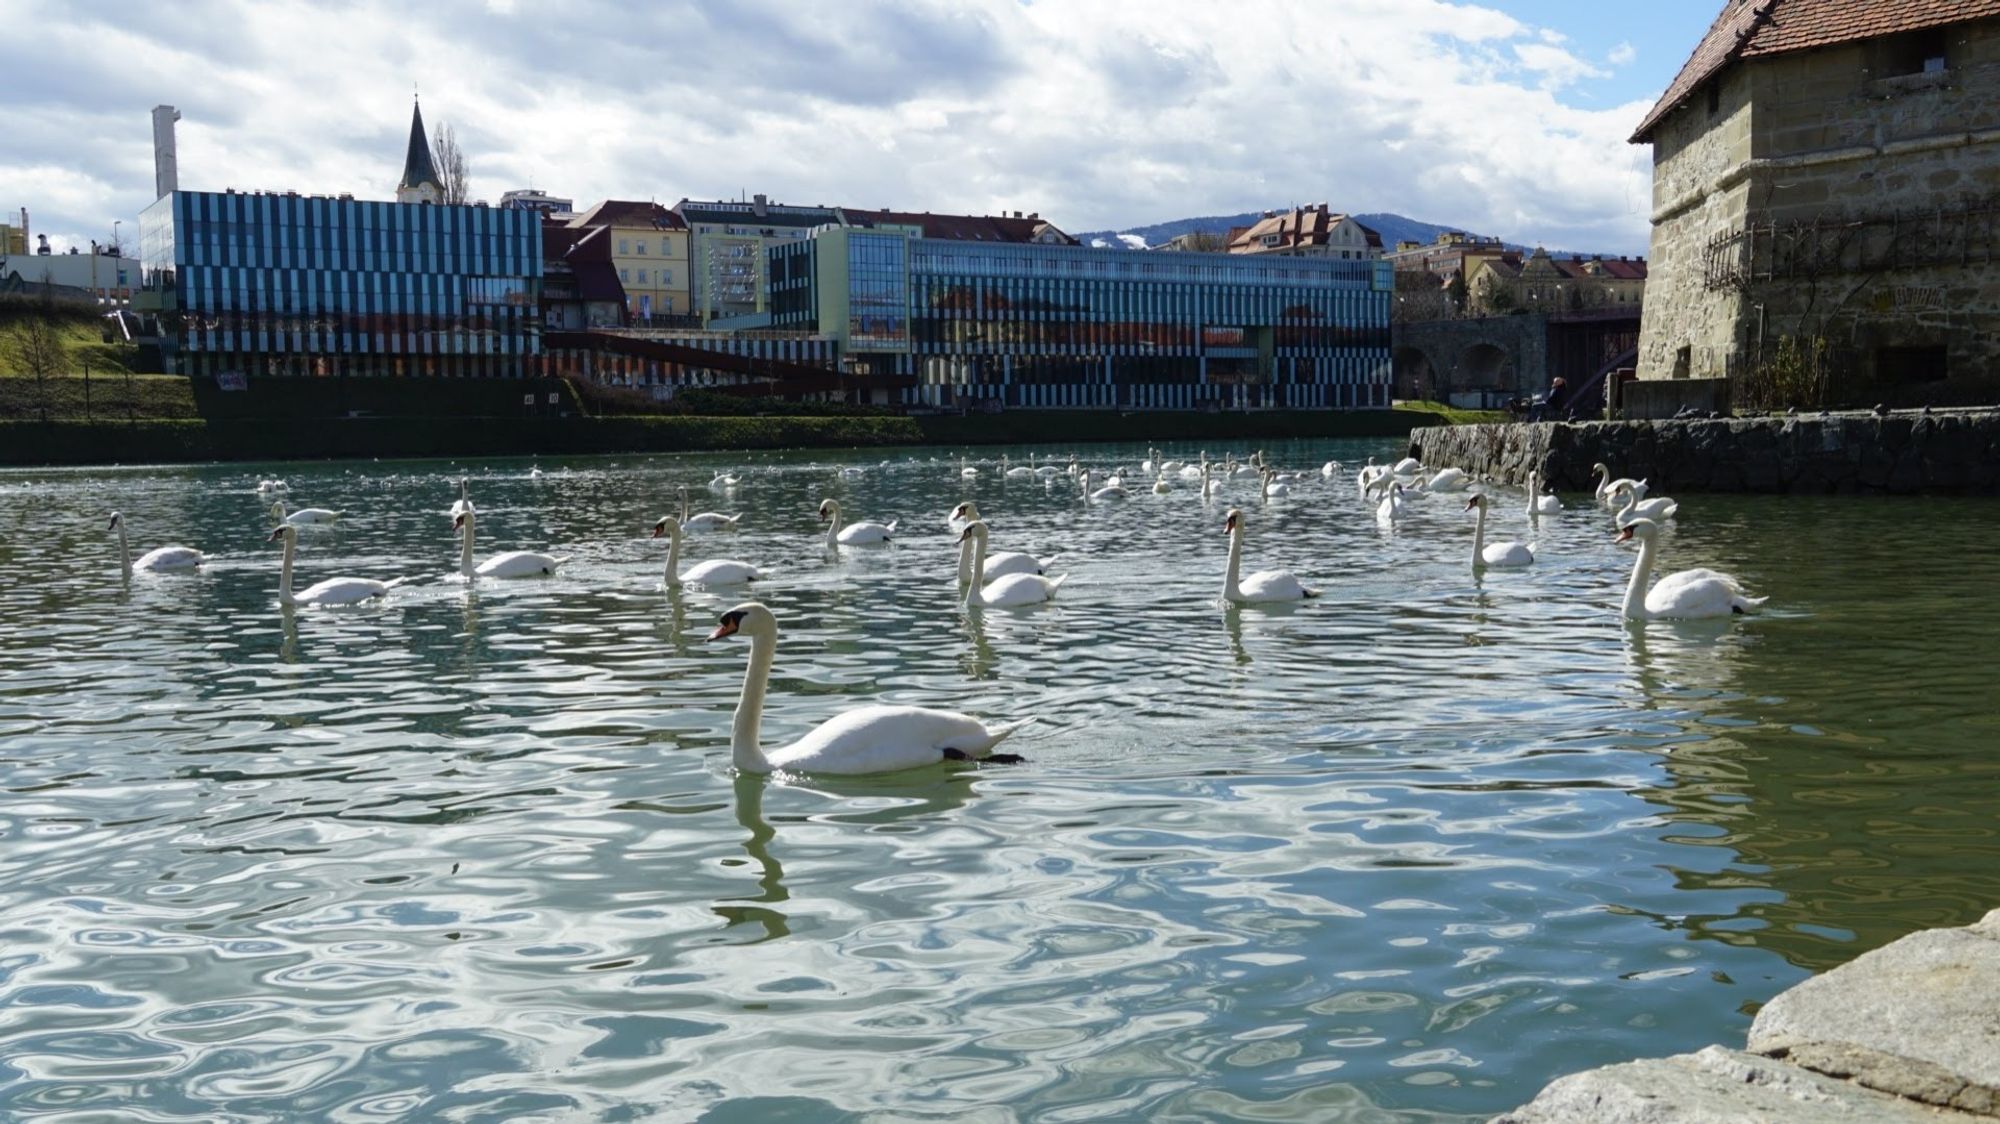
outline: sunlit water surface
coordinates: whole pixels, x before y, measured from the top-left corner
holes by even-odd
[[[990,449],[966,482],[951,450],[548,461],[357,463],[8,472],[0,485],[0,1118],[96,1120],[1433,1120],[1503,1111],[1557,1075],[1600,1063],[1739,1040],[1756,1005],[1800,979],[1918,927],[1967,922],[2000,901],[2000,729],[1990,691],[1999,625],[1991,504],[1974,501],[1692,497],[1664,543],[1663,564],[1731,569],[1772,602],[1754,619],[1627,629],[1615,611],[1633,557],[1582,495],[1533,531],[1543,556],[1533,570],[1472,577],[1463,500],[1419,497],[1407,525],[1382,531],[1351,486],[1352,463],[1388,444],[1274,445],[1286,466],[1347,459],[1350,476],[1263,506],[1248,485],[1224,493],[1249,510],[1248,568],[1295,567],[1326,596],[1299,609],[1220,609],[1224,509],[1185,490],[1086,507],[1068,486],[1002,480]],[[727,743],[746,645],[703,640],[738,595],[662,589],[663,545],[645,537],[682,482],[702,507],[744,513],[740,533],[691,537],[688,558],[743,557],[773,571],[758,592],[784,626],[764,735],[783,742],[846,705],[894,700],[1039,721],[1009,744],[1027,763],[856,780],[734,778]],[[1054,606],[968,615],[955,606],[946,509],[976,497],[1000,547],[1054,554],[1071,579]],[[285,477],[293,502],[344,510],[337,530],[303,535],[299,583],[335,574],[415,579],[376,608],[282,612],[257,479]],[[463,471],[482,514],[480,553],[529,546],[574,556],[557,579],[463,585],[445,512]],[[137,551],[171,540],[211,553],[199,575],[120,577],[106,516],[123,510]],[[900,519],[898,542],[825,559],[812,511],[826,495],[855,518]],[[1495,511],[1496,537],[1528,536],[1517,491]],[[1092,448],[1089,466],[1137,465],[1143,450]],[[719,466],[745,475],[728,494],[706,486]]]

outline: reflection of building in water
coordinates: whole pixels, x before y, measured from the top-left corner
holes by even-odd
[[[1681,845],[1717,847],[1735,856],[1697,870],[1691,862],[1673,870],[1679,888],[1741,901],[1730,914],[1685,913],[1671,922],[1705,938],[1767,949],[1804,968],[1822,971],[1917,928],[1973,921],[2000,896],[2000,797],[1983,740],[1967,721],[1930,746],[1876,735],[1880,704],[1896,708],[1902,725],[1916,708],[1902,690],[1891,690],[1903,703],[1873,699],[1841,676],[1857,662],[1832,650],[1857,640],[1790,637],[1775,643],[1728,622],[1653,623],[1628,629],[1627,660],[1634,700],[1682,730],[1662,742],[1661,763],[1667,782],[1636,794],[1669,808],[1668,820],[1709,830],[1665,837]],[[1924,679],[1889,666],[1883,674],[1908,683]],[[1822,658],[1802,658],[1801,639]]]

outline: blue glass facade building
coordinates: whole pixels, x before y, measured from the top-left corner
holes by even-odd
[[[540,351],[541,219],[535,212],[477,206],[409,204],[290,194],[177,191],[160,199],[140,215],[141,256],[162,322],[167,370],[190,374],[516,377],[529,374]]]
[[[773,327],[822,331],[839,339],[846,370],[882,376],[887,401],[943,405],[994,402],[1007,406],[1194,409],[1239,407],[1386,408],[1390,402],[1389,310],[1394,278],[1388,263],[1330,258],[1137,251],[920,238],[890,232],[829,227],[805,241],[769,250]]]

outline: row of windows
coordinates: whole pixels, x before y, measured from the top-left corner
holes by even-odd
[[[529,309],[539,304],[539,280],[517,276],[459,276],[428,273],[355,272],[186,266],[174,276],[181,306],[193,312],[264,311],[315,313],[411,313],[431,315],[458,314],[471,307],[497,305]]]
[[[1255,347],[1255,336],[1241,327],[1144,321],[1053,322],[1033,321],[968,322],[919,318],[914,323],[911,336],[921,352],[997,352],[1026,349],[1041,353],[1065,352],[1192,355],[1207,352]],[[1329,354],[1350,350],[1387,351],[1391,331],[1387,325],[1345,325],[1303,324],[1266,327],[1276,354]]]
[[[660,287],[671,287],[673,283],[673,271],[669,269],[650,270],[645,268],[634,269],[620,268],[619,273],[620,282],[631,284],[636,284],[641,286],[656,285]]]
[[[141,243],[149,271],[165,271],[181,265],[227,265],[263,268],[378,269],[407,272],[540,274],[541,262],[539,218],[533,213],[498,209],[363,202],[280,196],[182,192],[161,200],[141,215]]]
[[[175,373],[207,377],[226,372],[268,377],[340,377],[519,378],[527,376],[530,361],[516,355],[312,355],[300,353],[251,353],[231,351],[215,351],[179,357]]]
[[[1341,261],[1323,257],[1268,257],[1202,253],[1150,252],[1014,245],[967,246],[963,243],[934,240],[914,240],[908,257],[914,274],[968,274],[986,277],[1089,277],[1250,286],[1287,285],[1321,288],[1388,289],[1388,273],[1372,260]]]
[[[973,320],[1022,319],[1049,321],[1110,321],[1138,316],[1193,324],[1206,323],[1271,324],[1306,322],[1386,326],[1389,319],[1388,292],[1320,290],[1307,288],[1257,288],[1135,282],[1131,283],[1030,279],[992,279],[945,275],[921,278],[915,284],[916,307],[926,315]]]

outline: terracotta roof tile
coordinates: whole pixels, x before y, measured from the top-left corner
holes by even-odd
[[[2000,16],[2000,0],[1727,0],[1721,12],[1657,103],[1640,122],[1630,139],[1634,143],[1648,143],[1653,128],[1708,80],[1737,59],[1763,57],[1957,23]]]
[[[682,217],[665,207],[650,201],[607,200],[588,210],[569,219],[569,226],[576,227],[617,226],[622,227],[648,227],[671,230],[687,229]]]

